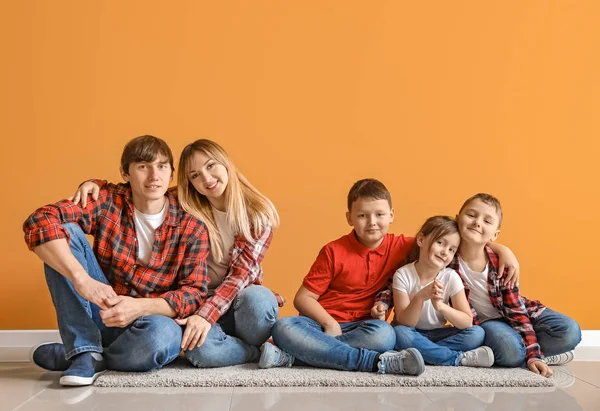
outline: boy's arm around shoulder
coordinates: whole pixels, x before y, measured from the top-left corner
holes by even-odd
[[[490,242],[486,245],[498,256],[499,261],[498,272],[498,279],[503,277],[502,282],[510,288],[519,284],[520,270],[519,263],[516,256],[509,247],[494,242]]]
[[[383,305],[387,311],[386,316],[393,307],[394,309],[395,301],[393,286],[394,274],[392,274],[389,279],[385,287],[379,291],[375,298],[374,306]],[[403,235],[394,236],[394,240],[397,244],[397,248],[396,251],[402,253],[402,259],[404,259],[411,248],[414,241],[414,237],[406,237]]]

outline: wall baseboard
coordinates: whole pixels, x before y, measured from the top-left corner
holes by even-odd
[[[0,330],[0,362],[28,362],[31,348],[40,343],[45,342],[60,342],[61,338],[57,330]],[[575,361],[600,361],[600,330],[582,330],[582,340],[575,351]]]

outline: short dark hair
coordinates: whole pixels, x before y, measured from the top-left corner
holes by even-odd
[[[502,225],[503,214],[501,205],[498,199],[492,195],[484,193],[479,193],[474,195],[465,201],[459,211],[459,216],[469,203],[475,200],[479,200],[488,205],[494,207],[499,218],[498,229]]]
[[[129,174],[129,167],[131,163],[138,162],[153,162],[159,154],[161,154],[168,158],[172,173],[175,170],[173,156],[171,150],[165,141],[157,137],[149,135],[144,135],[131,139],[125,146],[121,158],[121,168],[125,174]]]
[[[358,198],[371,198],[377,200],[386,199],[391,209],[392,205],[391,194],[382,182],[372,178],[360,180],[354,183],[348,194],[347,201],[348,211],[351,211],[352,205]]]

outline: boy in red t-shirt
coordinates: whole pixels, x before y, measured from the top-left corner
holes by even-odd
[[[417,375],[421,374],[425,367],[421,354],[414,347],[399,352],[391,351],[395,343],[394,329],[385,321],[371,318],[371,309],[376,295],[386,284],[390,276],[401,264],[411,247],[413,239],[386,233],[394,217],[390,193],[382,183],[374,179],[366,179],[355,182],[348,195],[347,221],[354,228],[352,232],[324,246],[295,296],[294,303],[301,315],[281,319],[275,324],[272,333],[275,345],[268,342],[263,345],[259,365],[260,369],[304,363],[315,367],[372,372]]]

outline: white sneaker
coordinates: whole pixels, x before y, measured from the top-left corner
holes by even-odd
[[[460,365],[464,366],[477,367],[491,367],[494,363],[494,356],[493,352],[491,348],[486,346],[482,346],[473,350],[464,352],[462,357],[460,361]]]
[[[548,365],[562,365],[566,364],[570,362],[574,359],[574,351],[573,350],[560,354],[546,357],[541,361],[543,361]]]

